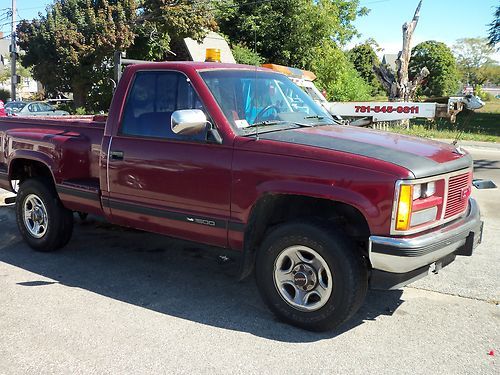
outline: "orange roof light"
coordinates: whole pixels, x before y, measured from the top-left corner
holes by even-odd
[[[211,48],[207,48],[209,49],[206,49],[206,55],[205,62],[221,62],[221,58],[220,56],[221,54],[220,49]]]
[[[264,67],[278,72],[294,78],[304,79],[309,81],[313,81],[316,79],[316,75],[313,72],[290,67],[288,67],[276,64],[262,64],[262,67]]]

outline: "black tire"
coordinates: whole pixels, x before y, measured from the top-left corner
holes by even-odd
[[[16,201],[16,218],[18,227],[21,234],[30,247],[37,251],[47,252],[56,250],[66,245],[69,241],[71,237],[73,229],[73,216],[72,212],[63,206],[52,183],[49,179],[37,178],[33,178],[25,181],[20,185]],[[40,238],[36,238],[30,231],[24,219],[25,203],[29,197],[36,196],[43,204],[46,212],[47,222],[46,228],[43,234]]]
[[[351,318],[361,306],[365,298],[368,284],[368,273],[366,264],[363,258],[356,250],[355,244],[347,237],[337,231],[314,222],[293,222],[278,226],[267,235],[257,255],[256,262],[256,279],[259,290],[263,299],[270,309],[277,317],[286,322],[304,329],[315,331],[323,331],[335,329]],[[331,293],[328,298],[324,298],[324,305],[313,311],[305,311],[291,305],[277,288],[274,275],[275,265],[279,256],[293,246],[304,246],[316,252],[328,266],[332,278]]]

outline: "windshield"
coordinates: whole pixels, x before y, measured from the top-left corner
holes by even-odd
[[[9,102],[5,104],[5,108],[18,109],[22,109],[26,104],[26,102]]]
[[[247,133],[251,129],[255,131],[254,125],[287,127],[301,125],[308,126],[334,124],[335,122],[327,112],[313,101],[309,96],[285,76],[279,73],[245,70],[212,70],[200,72],[200,74],[210,90],[227,118],[234,128],[241,133]]]

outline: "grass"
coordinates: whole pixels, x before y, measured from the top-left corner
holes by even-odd
[[[454,139],[459,131],[463,131],[459,139],[465,140],[495,142],[500,142],[500,100],[496,99],[489,102],[482,108],[473,112],[469,111],[461,112],[457,117],[457,121],[453,124],[446,120],[442,119],[438,119],[434,121],[430,120],[419,119],[411,120],[409,129],[403,128],[393,128],[390,130],[399,133],[419,136],[427,138],[439,138]]]

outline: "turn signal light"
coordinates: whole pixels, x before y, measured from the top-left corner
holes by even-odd
[[[410,217],[411,217],[413,194],[411,185],[401,185],[400,188],[398,205],[397,209],[396,224],[396,230],[404,231],[408,229],[410,224]]]

